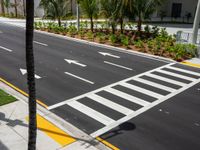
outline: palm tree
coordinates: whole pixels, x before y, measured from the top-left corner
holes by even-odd
[[[29,133],[28,146],[28,150],[35,150],[36,148],[36,144],[37,128],[36,109],[37,111],[36,98],[35,79],[34,74],[35,76],[34,69],[34,62],[33,43],[33,32],[34,14],[34,0],[27,0],[26,3],[27,12],[26,17],[26,59],[27,75],[27,79],[29,94]]]
[[[13,6],[15,10],[15,17],[19,16],[18,15],[18,10],[17,9],[18,5],[17,0],[14,0],[14,2]]]
[[[113,35],[115,32],[116,27],[118,18],[119,17],[118,14],[119,11],[118,10],[120,5],[118,0],[101,0],[101,9],[100,13],[104,15],[105,17],[109,19],[109,23],[110,23],[112,30]]]
[[[50,18],[57,19],[58,21],[58,25],[61,26],[61,18],[65,16],[66,16],[67,12],[67,8],[68,0],[41,0],[40,5],[40,6],[44,8],[45,12],[45,15],[48,17],[52,17]]]
[[[141,32],[142,22],[145,19],[149,19],[150,15],[151,15],[156,11],[159,6],[161,6],[164,1],[165,0],[133,0],[132,9],[134,11],[132,11],[135,16],[138,17],[137,25],[139,34]]]
[[[0,5],[1,3],[1,10],[3,17],[5,15],[4,2],[4,0],[1,0]]]
[[[97,0],[81,0],[80,3],[80,5],[83,11],[87,16],[88,18],[89,16],[90,22],[91,31],[93,32],[94,22],[93,24],[93,19],[96,18],[97,18],[98,10],[99,10],[98,7]]]
[[[10,2],[10,0],[4,0],[4,6],[6,7],[7,13],[8,14],[9,14]]]
[[[80,27],[80,11],[79,7],[80,3],[81,0],[76,0],[76,3],[77,7],[76,5],[77,13],[77,31],[79,31]]]
[[[26,16],[26,9],[25,4],[25,0],[23,0],[23,5],[22,3],[23,7],[24,16]]]

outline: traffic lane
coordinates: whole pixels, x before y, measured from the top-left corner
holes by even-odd
[[[72,54],[75,56],[86,57],[82,59],[86,60],[85,59],[85,58],[90,59],[91,57],[91,61],[99,59],[99,57],[103,60],[120,65],[130,68],[131,68],[137,65],[137,62],[141,62],[145,63],[147,59],[149,63],[150,62],[154,62],[154,60],[147,58],[134,55],[134,60],[136,61],[132,61],[133,59],[131,55],[125,53],[114,51],[108,49],[92,46],[82,43],[80,43],[60,38],[52,36],[50,36],[40,33],[35,33],[35,40],[48,45],[53,49],[46,52],[51,53],[55,56],[59,54],[62,56],[66,54]],[[3,35],[5,36],[12,37],[11,39],[16,36],[17,36],[14,40],[13,42],[17,43],[21,43],[25,41],[24,36],[25,32],[21,28],[7,25],[9,26],[6,26],[6,29],[9,34]],[[100,51],[110,53],[114,53],[114,55],[120,56],[120,62],[119,64],[118,59],[114,59],[109,57],[110,56],[103,56],[98,53],[98,52],[102,52]],[[149,64],[150,67],[152,65],[150,64]],[[144,65],[148,66],[148,64]],[[11,31],[14,30],[15,32]]]
[[[154,62],[155,58],[154,58],[147,56],[144,55],[138,56],[138,54],[133,54],[135,53],[129,54],[125,52],[127,51],[120,51],[116,49],[114,50],[103,48],[97,46],[93,46],[86,43],[82,43],[77,41],[68,40],[60,37],[56,37],[52,35],[48,35],[41,33],[37,33],[36,31],[35,35],[36,39],[37,39],[43,43],[45,43],[47,44],[54,49],[55,49],[59,52],[64,53],[71,53],[75,55],[76,56],[83,56],[90,58],[94,60],[99,59],[99,57],[104,60],[105,59],[109,59],[119,61],[117,60],[122,60],[123,64],[128,67],[132,67],[133,63],[132,60],[133,60],[132,56],[135,56],[134,59],[138,60],[139,58],[140,62],[146,62],[146,60],[151,61],[149,62]],[[120,57],[120,59],[115,58],[108,56],[103,56],[98,52],[103,52],[112,54]],[[161,62],[162,64],[163,60],[156,59]],[[170,61],[166,61],[164,62],[168,62]],[[68,49],[68,51],[65,50]]]
[[[79,69],[79,67],[78,66],[75,70],[75,66],[67,64],[65,61],[59,58],[63,56],[63,54],[59,53],[55,53],[57,52],[53,50],[49,50],[52,48],[50,47],[45,47],[35,44],[36,68],[38,71],[39,75],[42,75],[46,78],[44,78],[40,81],[38,81],[39,97],[41,99],[47,104],[54,104],[61,101],[80,95],[95,89],[128,77],[141,72],[134,71],[133,74],[129,74],[129,71],[120,71],[122,70],[117,68],[113,70],[112,66],[107,66],[105,63],[103,67],[101,60],[99,60],[99,64],[94,63],[95,61],[96,60],[88,62],[94,67],[90,70],[91,69]],[[69,70],[74,73],[78,75],[83,73],[83,77],[88,78],[96,78],[92,81],[98,82],[97,83],[92,89],[91,86],[87,89],[87,85],[85,85],[82,89],[77,86],[71,86],[72,85],[78,85],[77,79],[73,79],[69,77],[66,75],[63,76],[65,65],[68,66],[66,70],[68,71]],[[19,57],[20,57],[19,61],[25,55],[20,53],[22,52],[17,51]],[[69,81],[73,80],[74,82],[67,85],[71,85],[70,86],[62,85],[64,83],[69,83]],[[56,94],[52,94],[51,95],[52,91],[57,92],[58,96],[56,98]],[[14,42],[12,44],[13,48],[17,47]],[[80,57],[85,59],[83,60],[89,60],[86,58],[82,57]],[[64,91],[59,89],[68,89]],[[69,57],[72,59],[73,55]],[[64,82],[65,80],[68,81],[68,82]],[[24,49],[19,47],[18,47],[20,49]],[[106,73],[104,68],[106,68]],[[48,99],[46,95],[50,96],[48,97]],[[20,45],[23,47],[23,44]],[[151,63],[146,62],[149,64]],[[9,40],[8,43],[10,43]],[[139,69],[141,68],[140,66]]]
[[[144,149],[153,150],[158,149],[167,150],[171,149],[182,150],[189,150],[187,149],[199,150],[200,146],[200,119],[199,115],[200,111],[200,103],[199,99],[200,95],[200,82],[198,84],[183,92],[177,95],[146,112],[130,120],[129,122],[125,123],[101,136],[104,139],[121,149],[131,150],[133,149],[137,150]]]

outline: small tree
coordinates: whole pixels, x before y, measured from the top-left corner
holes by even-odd
[[[118,15],[117,8],[119,8],[118,1],[116,0],[101,0],[101,9],[100,13],[104,15],[105,17],[109,19],[109,23],[111,26],[113,35],[115,32],[115,31],[117,23]]]
[[[151,15],[156,11],[158,7],[162,5],[162,3],[166,0],[134,0],[132,7],[134,15],[138,18],[137,23],[138,30],[139,34],[141,32],[142,24],[143,20],[146,19],[150,18],[150,14]]]
[[[40,6],[44,8],[45,12],[45,14],[47,17],[51,17],[53,19],[57,19],[58,21],[58,25],[61,26],[61,18],[65,16],[66,16],[67,12],[67,8],[68,0],[41,0],[40,5]]]
[[[4,0],[4,6],[6,7],[7,13],[8,14],[9,14],[9,10],[11,2],[10,4],[10,0]]]
[[[2,14],[4,17],[5,13],[4,4],[4,0],[0,0],[1,8]]]
[[[80,6],[85,14],[86,14],[87,17],[89,17],[91,26],[89,27],[91,27],[91,31],[93,32],[94,24],[93,19],[96,18],[97,18],[98,11],[99,9],[98,10],[98,5],[96,0],[81,0],[80,2]]]
[[[159,16],[160,14],[160,18],[162,22],[163,20],[166,16],[166,11],[161,10]]]

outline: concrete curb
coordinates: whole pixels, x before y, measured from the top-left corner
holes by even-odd
[[[98,47],[107,49],[120,52],[123,53],[132,54],[130,55],[135,55],[147,58],[156,60],[166,62],[177,62],[173,60],[172,59],[159,56],[151,55],[152,54],[143,53],[139,52],[126,49],[113,46],[104,44],[102,44],[94,42],[81,39],[69,37],[70,36],[65,36],[57,34],[44,31],[36,30],[35,31],[35,32],[44,34],[60,38],[76,42],[89,45]]]
[[[139,56],[155,60],[159,61],[168,62],[177,62],[173,60],[172,59],[159,56],[151,55],[152,54],[143,53],[135,51],[130,50],[130,51],[127,49],[117,47],[109,45],[103,44],[98,43],[85,40],[81,39],[74,38],[67,36],[65,36],[57,34],[44,31],[36,30],[35,31],[36,33],[40,33],[56,37],[72,41],[80,43],[89,45],[98,47],[107,49],[123,53]],[[1,22],[5,24],[11,24],[9,25],[16,26],[22,28],[26,28],[23,26],[11,23],[7,23]]]
[[[46,109],[43,107],[39,105],[37,105],[37,109],[38,111],[37,113],[56,126],[70,135],[76,139],[77,139],[77,142],[86,143],[84,144],[94,149],[95,148],[101,150],[110,150],[110,148],[109,148],[102,143],[82,131],[64,120]],[[18,92],[6,84],[0,81],[0,88],[9,94],[13,96],[17,99],[24,103],[28,104],[28,98],[22,94]],[[66,147],[60,148],[67,150],[69,145],[67,145]],[[77,144],[80,145],[82,144]],[[90,149],[89,147],[88,150]]]

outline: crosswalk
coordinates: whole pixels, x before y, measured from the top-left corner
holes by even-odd
[[[90,134],[93,138],[101,135],[113,128],[148,110],[149,109],[187,89],[200,82],[200,72],[181,68],[181,67],[173,63],[172,63],[138,75],[129,78],[107,86],[93,91],[51,106],[47,109],[51,110],[62,106],[67,105],[104,125],[104,127],[99,129],[96,131]],[[102,105],[119,113],[123,114],[122,118],[116,120],[111,117],[113,116],[107,116],[102,112],[97,111],[94,107],[92,108],[83,103],[85,98],[89,99],[94,102]],[[118,103],[111,98],[105,97],[99,94],[102,91],[123,99],[125,101],[129,103],[135,104],[140,106],[137,110],[128,108],[122,104]]]

